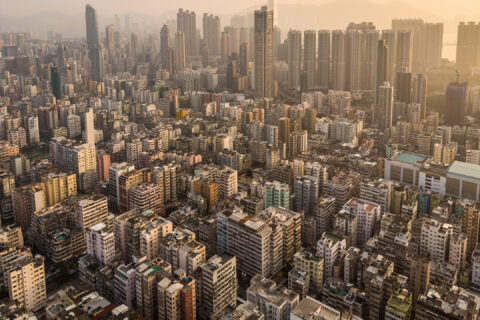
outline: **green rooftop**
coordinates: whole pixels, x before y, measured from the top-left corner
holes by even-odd
[[[326,232],[325,234],[327,238],[333,241],[335,245],[336,242],[337,244],[337,242],[342,240],[342,238],[333,234]]]
[[[415,164],[419,162],[423,162],[427,157],[420,155],[412,153],[404,152],[400,153],[395,159],[397,161],[410,164]]]
[[[447,172],[447,174],[450,174],[470,179],[479,180],[480,180],[480,165],[474,164],[458,161],[454,161],[452,165],[450,167]]]

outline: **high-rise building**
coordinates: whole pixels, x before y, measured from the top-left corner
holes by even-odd
[[[387,44],[386,40],[378,40],[377,54],[376,73],[376,79],[375,90],[376,94],[375,99],[375,103],[378,104],[378,92],[379,94],[378,87],[386,82],[390,72],[389,69],[390,65],[389,64],[389,53],[390,49]]]
[[[182,31],[177,31],[176,36],[176,46],[175,57],[176,55],[175,63],[176,61],[175,66],[177,71],[181,71],[186,65],[186,51],[185,47],[186,47],[185,33]]]
[[[76,177],[75,173],[65,174],[66,173],[58,174],[51,173],[41,178],[42,183],[44,184],[46,196],[46,206],[53,206],[59,202],[64,200],[69,197],[77,195],[77,186]]]
[[[425,120],[426,118],[426,112],[427,106],[426,108],[427,86],[427,78],[425,75],[421,74],[417,74],[413,79],[413,85],[412,102],[415,103],[420,104],[421,108],[420,113],[421,120]]]
[[[85,143],[91,146],[93,145],[94,147],[95,143],[95,135],[94,120],[94,116],[93,109],[91,108],[90,107],[84,115],[84,123],[85,139]]]
[[[393,103],[394,99],[393,94],[394,89],[387,81],[383,85],[379,86],[378,91],[378,104],[376,105],[375,120],[377,123],[379,129],[381,130],[392,127],[393,111]]]
[[[471,68],[479,65],[480,63],[479,53],[480,49],[480,24],[473,22],[460,22],[458,26],[457,40],[456,55],[456,64],[459,69],[463,71],[470,71]]]
[[[14,261],[13,262],[14,268],[6,276],[8,280],[8,289],[10,301],[17,301],[28,311],[37,311],[46,305],[46,289],[45,276],[44,261],[43,257],[38,255],[34,257],[30,255],[22,256]]]
[[[302,56],[302,35],[300,31],[294,30],[289,30],[287,35],[288,51],[288,78],[289,88],[293,89],[298,90],[300,83],[301,74]]]
[[[289,209],[289,203],[290,195],[289,188],[288,184],[281,183],[277,181],[267,182],[265,185],[265,208],[272,206],[285,208]]]
[[[98,24],[98,20],[97,16],[96,11],[93,7],[87,4],[85,9],[86,27],[86,36],[90,62],[90,79],[97,81],[101,81],[103,77],[103,59],[102,48],[99,39]]]
[[[225,167],[222,169],[217,171],[215,180],[218,185],[219,192],[219,196],[225,198],[223,199],[228,199],[233,196],[238,192],[237,177],[238,174],[236,170],[229,167]]]
[[[376,222],[379,223],[381,215],[381,209],[380,205],[364,200],[356,198],[352,198],[345,204],[340,212],[344,211],[353,215],[357,218],[356,243],[356,247],[362,247],[373,235]]]
[[[467,83],[453,82],[448,85],[446,89],[445,102],[445,124],[450,126],[456,125],[463,126],[465,122],[466,110]]]
[[[195,12],[187,10],[185,12],[181,7],[177,14],[177,32],[183,32],[184,38],[185,57],[196,56],[198,52],[198,44],[196,24],[196,16]]]
[[[220,17],[211,15],[204,13],[203,18],[203,40],[206,45],[208,52],[209,56],[219,56],[220,54],[221,28],[220,30]]]
[[[40,142],[39,125],[37,116],[32,116],[27,118],[27,135],[28,143],[31,144],[35,144]]]
[[[115,243],[114,234],[110,227],[109,229],[104,223],[98,223],[86,229],[85,236],[87,245],[87,249],[88,253],[96,259],[100,264],[105,265],[109,264],[115,257]]]
[[[61,76],[60,72],[56,66],[52,66],[50,70],[51,74],[51,85],[52,93],[57,99],[61,99],[63,96],[62,91],[62,87]]]
[[[79,115],[71,114],[69,115],[68,115],[66,120],[67,122],[67,127],[68,137],[71,139],[75,139],[81,136],[81,118]]]
[[[152,210],[156,214],[162,214],[164,206],[163,201],[163,191],[160,185],[155,184],[151,183],[143,183],[137,185],[133,187],[128,191],[129,201],[129,209],[133,209],[135,208],[141,212],[148,210]]]
[[[176,280],[169,277],[163,278],[158,284],[158,319],[161,320],[178,319],[193,320],[197,319],[196,292],[196,282],[194,278],[188,276],[184,276],[180,280]]]
[[[440,66],[441,61],[442,57],[443,39],[443,30],[444,26],[443,23],[424,23],[425,33],[425,42],[426,40],[425,49],[426,49],[425,56],[425,68],[432,68]]]
[[[304,30],[304,43],[303,66],[303,72],[306,77],[307,89],[312,90],[316,85],[317,60],[316,56],[317,44],[317,36],[315,30]]]
[[[338,261],[345,253],[346,249],[346,240],[338,236],[328,232],[324,232],[320,238],[317,243],[317,256],[324,259],[324,280],[333,276],[333,267]]]
[[[386,81],[392,84],[394,84],[396,72],[396,38],[395,31],[391,30],[382,30],[381,40],[385,40],[386,45],[388,49],[388,66],[387,79]],[[381,82],[380,85],[382,84]]]
[[[346,90],[347,62],[347,46],[346,35],[345,31],[341,30],[334,30],[332,33],[331,51],[332,79],[332,88],[335,90]]]
[[[308,215],[312,215],[314,211],[317,201],[319,194],[319,182],[317,178],[304,176],[305,177],[297,177],[295,180],[295,201],[296,211],[300,212],[302,210]]]
[[[212,257],[198,269],[196,277],[198,284],[198,316],[200,320],[212,319],[219,320],[226,314],[227,308],[236,306],[237,288],[238,290],[237,279],[236,256],[223,255],[217,255]]]
[[[107,197],[99,194],[90,196],[86,199],[81,200],[76,203],[74,207],[76,224],[80,229],[84,230],[97,224],[101,222],[106,224],[108,226],[107,219],[108,221],[108,214]]]
[[[346,34],[346,43],[345,45],[347,61],[346,68],[346,89],[352,92],[357,92],[362,89],[362,85],[361,81],[362,77],[363,47],[363,40],[364,38],[362,32],[358,30],[348,30]]]
[[[396,35],[397,39],[396,40],[396,72],[412,72],[412,58],[413,50],[412,52],[413,41],[413,37],[411,31],[399,30]]]
[[[329,88],[330,78],[330,60],[331,34],[329,30],[320,30],[318,33],[318,64],[317,83],[320,89],[324,89],[324,90]]]
[[[160,53],[162,66],[164,69],[168,69],[168,49],[170,46],[170,37],[169,28],[167,24],[164,24],[161,30],[160,35]]]
[[[410,72],[397,72],[396,79],[396,91],[395,100],[409,104],[411,101],[411,80],[412,76]]]
[[[380,35],[379,31],[373,30],[367,30],[363,32],[364,44],[364,51],[362,59],[362,66],[363,64],[362,73],[362,89],[370,94],[373,99],[373,94],[375,93],[377,81],[376,79],[377,75],[378,52],[379,48],[378,47]]]
[[[262,98],[273,98],[274,94],[273,54],[273,11],[269,10],[264,5],[260,10],[256,10],[254,14],[254,47],[255,55],[254,59],[255,63],[254,67],[255,73],[255,97]]]
[[[239,53],[239,71],[240,75],[244,76],[248,75],[249,64],[248,49],[249,43],[247,42],[243,42],[240,44]]]

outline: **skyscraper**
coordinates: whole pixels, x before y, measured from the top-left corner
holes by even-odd
[[[387,79],[389,72],[389,49],[387,45],[386,40],[378,40],[377,54],[376,77],[376,81],[375,90],[376,94],[375,99],[375,103],[378,104],[378,87],[388,80]]]
[[[302,40],[301,31],[294,30],[290,30],[287,35],[288,51],[288,78],[289,88],[292,89],[298,90],[300,85],[301,67]]]
[[[413,92],[411,101],[414,103],[420,104],[421,108],[420,112],[420,116],[422,120],[426,119],[426,107],[427,85],[427,78],[426,76],[422,74],[417,74],[413,79]]]
[[[207,47],[210,56],[218,56],[220,53],[220,38],[221,34],[220,27],[220,18],[217,16],[209,15],[206,13],[204,13],[203,18],[203,40]]]
[[[378,50],[379,32],[375,30],[368,30],[364,33],[365,45],[365,49],[363,58],[362,85],[362,89],[369,92],[374,93],[376,86],[377,66],[378,58],[377,60]]]
[[[396,51],[396,72],[412,72],[412,52],[413,54],[412,47],[413,41],[411,32],[408,31],[401,30],[397,32]]]
[[[177,14],[177,32],[180,31],[184,33],[185,41],[185,53],[186,57],[194,56],[197,55],[197,49],[198,45],[196,25],[196,16],[195,12],[187,10],[185,12],[181,7]]]
[[[168,48],[170,47],[169,40],[169,29],[168,25],[164,24],[161,30],[160,35],[160,50],[162,67],[165,69],[168,69],[168,62],[167,64],[168,58]]]
[[[457,40],[456,57],[456,64],[459,69],[467,71],[471,68],[480,65],[480,59],[479,55],[480,49],[480,24],[473,22],[469,22],[466,24],[465,22],[461,22],[458,26]]]
[[[346,35],[345,31],[341,30],[334,30],[332,33],[332,43],[331,47],[332,63],[332,88],[335,90],[345,90],[346,86]]]
[[[175,53],[176,57],[175,61],[176,63],[176,69],[179,71],[186,67],[186,47],[185,49],[186,44],[185,35],[183,31],[177,31],[176,36],[176,49]]]
[[[84,114],[85,128],[85,139],[87,144],[90,145],[95,145],[95,137],[94,120],[94,116],[93,109],[89,108],[87,112]]]
[[[396,72],[396,36],[394,31],[390,30],[382,30],[381,40],[385,40],[387,48],[388,48],[388,68],[387,79],[386,81],[393,85],[394,83]]]
[[[255,10],[254,18],[255,60],[255,96],[259,98],[265,97],[266,98],[273,98],[273,11],[269,10],[264,6],[259,10]]]
[[[346,45],[347,67],[347,75],[346,79],[347,85],[347,89],[350,91],[357,91],[361,90],[361,77],[362,69],[363,37],[362,32],[358,30],[349,30],[346,34]]]
[[[461,126],[464,125],[466,113],[466,105],[467,83],[461,83],[457,81],[449,84],[446,89],[445,104],[445,125],[457,125]]]
[[[248,74],[248,42],[244,42],[240,44],[239,55],[239,73],[244,76]]]
[[[397,72],[396,87],[396,93],[395,100],[397,101],[404,102],[408,104],[411,102],[411,80],[412,76],[411,73],[407,72]]]
[[[329,89],[330,73],[330,48],[331,36],[329,30],[320,30],[318,33],[318,65],[317,82],[320,89]]]
[[[87,44],[89,52],[90,66],[90,79],[97,81],[101,81],[103,77],[103,58],[101,45],[99,41],[98,26],[98,21],[96,12],[94,8],[87,3],[85,12],[86,24],[86,32]]]
[[[51,70],[51,85],[52,93],[57,99],[61,99],[63,95],[62,96],[62,91],[61,76],[59,71],[57,67],[52,65]]]
[[[105,43],[108,50],[109,63],[114,63],[113,58],[115,54],[115,29],[114,25],[108,25],[105,30],[106,35],[106,39]]]
[[[392,123],[393,105],[393,87],[387,81],[383,85],[379,86],[379,90],[378,105],[376,106],[377,110],[375,113],[375,119],[380,130],[386,129],[391,127]]]
[[[308,89],[311,89],[315,87],[316,67],[316,51],[317,47],[316,42],[316,32],[313,30],[305,30],[304,33],[304,44],[303,67],[303,71],[306,75],[306,78]]]
[[[443,30],[444,26],[443,23],[425,23],[424,27],[425,29],[426,50],[425,55],[425,68],[439,67],[442,57],[443,39]]]

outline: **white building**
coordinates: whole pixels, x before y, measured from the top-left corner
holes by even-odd
[[[321,238],[317,243],[317,256],[324,259],[324,280],[332,276],[333,270],[333,266],[338,258],[339,259],[345,253],[346,249],[346,240],[330,233],[324,232]]]
[[[352,198],[343,206],[342,210],[354,215],[357,218],[356,243],[357,246],[362,247],[373,235],[375,224],[380,222],[381,218],[381,209],[380,205],[365,200],[361,200],[357,198]]]
[[[115,255],[115,242],[114,235],[113,231],[106,227],[105,223],[99,223],[87,228],[85,236],[86,236],[87,248],[88,253],[97,259],[101,264],[105,265],[110,263],[114,259]]]
[[[425,255],[430,254],[431,260],[439,260],[445,262],[447,261],[448,249],[450,242],[450,238],[453,233],[453,226],[449,224],[443,223],[436,220],[431,220],[423,223],[421,231],[420,248],[420,254]]]

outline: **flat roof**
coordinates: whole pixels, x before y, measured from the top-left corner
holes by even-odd
[[[427,157],[422,155],[411,153],[405,152],[403,152],[399,154],[394,160],[405,163],[412,164],[421,163],[426,160]]]
[[[469,163],[458,161],[454,161],[452,165],[448,168],[447,174],[451,174],[471,179],[480,180],[480,165]]]

